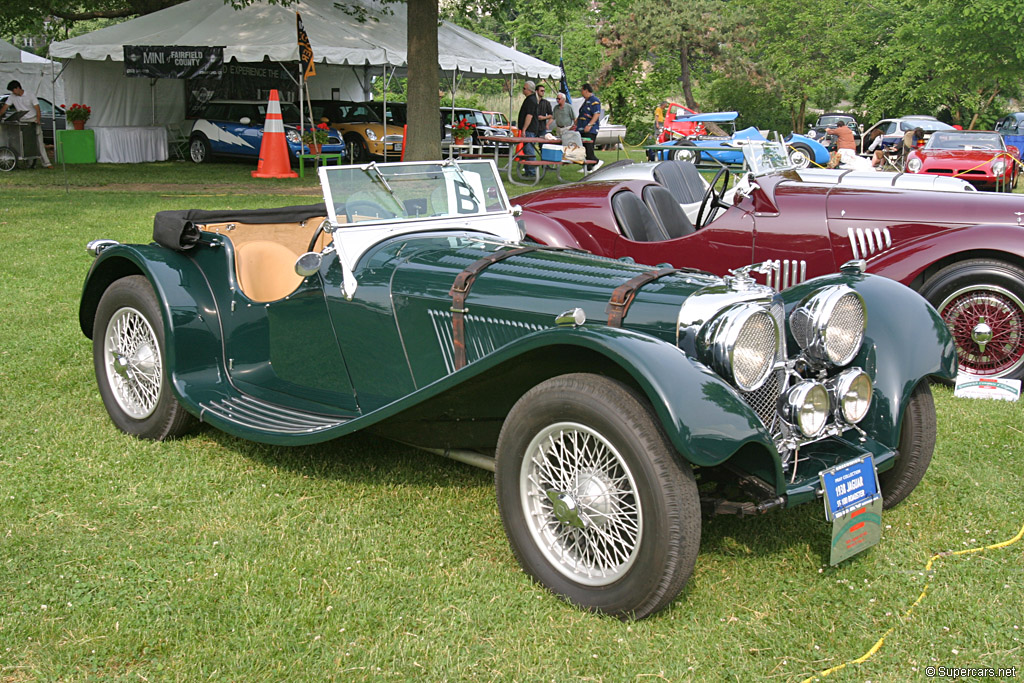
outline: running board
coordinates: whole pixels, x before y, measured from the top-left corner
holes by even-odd
[[[200,404],[200,421],[206,421],[211,417],[216,418],[214,422],[224,422],[244,429],[282,435],[308,435],[331,429],[348,422],[351,418],[318,414],[300,411],[269,403],[244,395]]]

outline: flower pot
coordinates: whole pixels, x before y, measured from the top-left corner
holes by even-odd
[[[454,140],[454,144],[459,145],[465,145],[470,138],[468,137],[455,137]]]
[[[320,154],[321,152],[322,145],[318,143],[312,142],[314,143],[306,143],[310,154]]]
[[[85,125],[86,121],[84,120],[74,120],[70,123],[72,123],[74,130],[84,130]]]

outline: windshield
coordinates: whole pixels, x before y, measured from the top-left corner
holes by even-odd
[[[477,126],[486,126],[487,122],[482,112],[474,110],[462,110],[456,109],[454,113],[456,122],[466,120],[470,123]],[[442,113],[443,120],[446,126],[451,123],[452,110],[443,108]]]
[[[926,131],[955,130],[952,126],[933,119],[905,119],[900,122],[900,130],[904,131],[909,131],[919,127]]]
[[[824,115],[819,117],[818,122],[818,127],[834,127],[838,122],[842,121],[851,128],[855,128],[857,125],[856,121],[853,117],[841,115]]]
[[[510,209],[492,160],[455,162],[414,162],[397,164],[329,167],[321,170],[321,180],[331,222],[338,224],[386,221],[392,223],[430,218],[462,218],[506,213]]]
[[[780,142],[760,141],[751,141],[743,145],[743,152],[746,167],[750,174],[756,176],[788,170],[794,168],[788,157],[787,151],[784,144]]]
[[[972,150],[979,149],[990,150],[995,149],[1000,150],[1004,148],[1001,136],[996,133],[974,132],[953,132],[941,131],[933,134],[926,146],[927,149],[962,150]]]

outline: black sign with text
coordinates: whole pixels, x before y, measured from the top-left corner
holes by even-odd
[[[189,46],[157,46],[123,45],[125,77],[136,77],[184,79],[201,77],[219,79],[222,75],[224,64],[223,47]]]

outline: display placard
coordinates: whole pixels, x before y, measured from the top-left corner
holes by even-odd
[[[220,79],[223,71],[223,47],[195,46],[161,46],[123,45],[125,77],[138,77],[184,79],[200,77]]]

